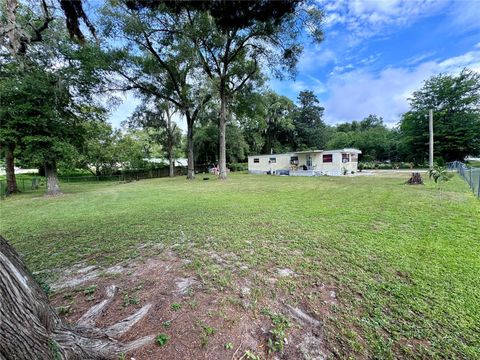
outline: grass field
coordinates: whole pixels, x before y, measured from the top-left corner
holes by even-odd
[[[480,202],[457,175],[441,187],[428,181],[424,187],[403,185],[409,174],[387,174],[382,176],[305,178],[235,175],[225,182],[215,180],[186,182],[183,178],[146,180],[132,183],[64,184],[65,196],[45,199],[37,194],[24,194],[1,201],[1,232],[24,257],[29,267],[53,281],[58,272],[78,262],[113,264],[139,255],[139,246],[161,244],[192,260],[190,267],[203,281],[221,289],[228,288],[238,273],[216,263],[210,255],[237,254],[235,266],[246,266],[241,276],[253,278],[275,276],[276,269],[289,268],[297,275],[280,279],[274,287],[286,295],[284,301],[294,304],[302,303],[320,314],[320,300],[313,289],[319,284],[327,284],[335,289],[337,301],[334,309],[324,320],[326,342],[332,353],[344,358],[480,358]],[[275,291],[268,291],[262,280],[255,280],[253,292],[258,299],[275,296]]]

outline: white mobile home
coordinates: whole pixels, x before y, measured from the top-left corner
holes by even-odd
[[[256,174],[272,174],[296,176],[318,176],[323,175],[338,176],[352,173],[357,171],[358,159],[358,155],[362,153],[359,149],[347,149],[325,150],[317,150],[301,151],[283,154],[258,155],[248,156],[248,167],[249,173]]]

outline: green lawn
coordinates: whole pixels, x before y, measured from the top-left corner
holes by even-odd
[[[428,180],[425,186],[404,186],[408,174],[379,176],[302,178],[243,175],[233,175],[226,183],[215,180],[187,182],[184,178],[147,180],[123,184],[113,183],[64,184],[66,196],[46,198],[30,193],[1,201],[1,232],[21,253],[32,270],[45,272],[53,280],[55,273],[47,270],[62,269],[79,262],[110,264],[138,256],[140,245],[164,244],[165,248],[172,247],[182,256],[192,258],[191,268],[206,282],[228,287],[238,273],[232,267],[220,268],[206,254],[236,254],[239,259],[233,266],[249,266],[241,275],[254,278],[274,276],[277,268],[291,268],[298,276],[276,282],[277,289],[285,294],[287,303],[306,303],[312,309],[321,309],[314,288],[322,283],[335,287],[338,303],[325,320],[325,340],[331,350],[340,357],[400,358],[480,358],[480,201],[473,196],[464,182],[457,176],[440,188]],[[259,298],[276,296],[258,279],[256,293]]]

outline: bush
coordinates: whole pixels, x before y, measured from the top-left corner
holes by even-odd
[[[248,169],[248,163],[231,163],[233,164],[228,164],[228,166],[227,166],[232,172],[247,171]]]
[[[370,162],[366,161],[368,162],[359,162],[358,167],[359,170],[370,169],[410,169],[414,166],[413,165],[412,163],[404,162],[387,163],[377,162]]]
[[[433,168],[428,170],[429,178],[433,178],[435,182],[436,183],[441,182],[445,182],[449,180],[453,177],[453,174],[448,172],[446,168],[437,164],[434,164]]]
[[[92,174],[90,171],[83,169],[59,169],[58,172],[58,176],[61,177],[75,177],[88,176],[92,176]]]

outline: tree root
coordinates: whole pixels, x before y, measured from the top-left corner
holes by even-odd
[[[94,326],[95,322],[104,311],[110,304],[114,299],[114,297],[118,291],[118,289],[115,285],[111,285],[106,288],[106,299],[90,308],[77,322],[77,325],[84,326]]]
[[[132,327],[146,316],[152,305],[148,304],[144,305],[140,310],[109,327],[102,329],[94,327],[96,320],[103,314],[106,309],[113,301],[119,289],[114,285],[111,285],[106,288],[106,298],[102,301],[89,309],[76,323],[76,328],[81,332],[88,332],[87,341],[89,347],[93,347],[99,353],[103,354],[104,358],[108,358],[109,354],[125,353],[145,345],[153,341],[155,337],[154,335],[146,336],[128,343],[120,343],[113,339],[121,336],[130,330]],[[82,342],[82,340],[77,338],[76,342]],[[97,336],[101,337],[98,339],[91,339]]]
[[[151,307],[151,304],[146,304],[148,305],[143,306],[140,310],[128,317],[115,324],[106,329],[105,328],[105,332],[108,336],[117,337],[122,335],[132,328],[134,325],[146,316]]]
[[[148,314],[151,304],[147,304],[134,314],[116,324],[104,329],[96,328],[95,323],[113,301],[118,291],[117,287],[113,285],[106,288],[106,298],[101,302],[90,309],[80,318],[75,326],[71,326],[63,321],[49,303],[45,294],[36,282],[13,247],[12,248],[0,234],[0,359],[4,358],[21,360],[42,359],[62,359],[83,360],[118,359],[119,353],[125,353],[147,344],[154,340],[154,335],[147,336],[128,343],[119,342],[116,338],[124,334]]]

